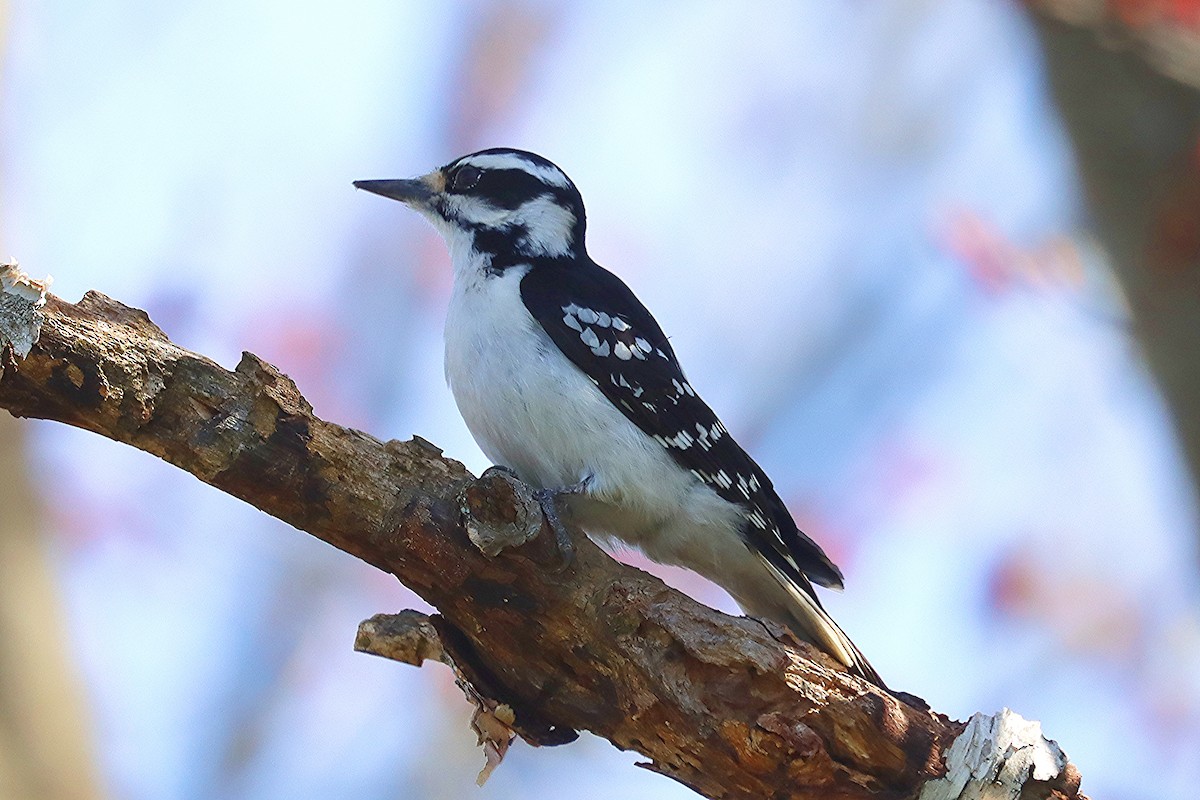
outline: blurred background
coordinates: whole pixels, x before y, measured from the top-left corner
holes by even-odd
[[[591,3],[206,0],[187,3],[8,1],[0,6],[0,250],[71,301],[93,288],[143,309],[178,342],[232,367],[244,348],[291,374],[322,416],[388,438],[420,434],[478,471],[486,465],[458,417],[441,375],[441,329],[450,283],[447,254],[431,229],[399,205],[351,189],[352,179],[413,176],[483,146],[512,145],[546,154],[575,179],[589,206],[591,255],[628,281],[666,328],[692,380],[774,479],[799,522],[845,570],[847,590],[825,602],[889,682],[956,718],[1011,706],[1065,746],[1093,798],[1194,798],[1200,781],[1200,608],[1196,480],[1200,456],[1200,1],[1082,0],[1024,5],[1007,0]],[[636,759],[595,738],[544,751],[518,744],[482,790],[467,704],[440,666],[417,670],[350,651],[359,619],[421,603],[393,580],[143,454],[77,430],[0,415],[0,800],[278,798],[692,797],[687,789],[631,766]],[[708,604],[735,609],[720,590],[680,571],[654,570]]]

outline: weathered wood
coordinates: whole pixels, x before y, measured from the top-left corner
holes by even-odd
[[[396,576],[440,611],[428,621],[461,677],[526,739],[539,744],[563,743],[584,728],[649,758],[647,766],[714,798],[906,798],[944,772],[944,756],[965,725],[913,707],[843,672],[817,651],[753,620],[731,617],[697,603],[642,572],[614,561],[582,535],[574,535],[575,557],[565,569],[550,532],[528,539],[529,499],[502,473],[477,479],[425,440],[387,441],[319,419],[288,377],[248,352],[233,372],[174,344],[143,313],[91,291],[76,305],[50,295],[40,309],[9,302],[0,311],[0,378],[0,405],[18,416],[58,420],[148,451],[270,514]],[[1038,780],[1024,797],[1077,797],[1078,777],[1064,767],[1055,778]],[[24,359],[12,347],[31,317],[39,328]],[[413,654],[411,637],[395,651]],[[413,636],[411,623],[397,635]]]
[[[1080,780],[1077,772],[1057,743],[1043,737],[1039,723],[1025,720],[1007,708],[992,717],[976,714],[969,720],[966,728],[946,753],[946,773],[944,777],[926,782],[918,800],[1009,800],[1042,795],[1038,793],[1046,784],[1060,784],[1046,787],[1053,797],[1070,797],[1064,791],[1077,792]]]

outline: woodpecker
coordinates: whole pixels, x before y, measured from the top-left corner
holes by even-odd
[[[854,674],[886,688],[864,656],[822,607],[812,584],[841,589],[844,577],[816,542],[800,531],[766,474],[741,447],[688,381],[661,326],[623,281],[590,259],[585,246],[586,215],[580,192],[563,171],[539,154],[497,147],[470,154],[416,179],[355,181],[355,187],[407,204],[431,222],[447,243],[455,276],[445,327],[445,375],[463,419],[485,455],[536,488],[559,491],[565,514],[594,537],[634,545],[655,561],[689,568],[725,588],[747,615],[774,620],[821,649]]]

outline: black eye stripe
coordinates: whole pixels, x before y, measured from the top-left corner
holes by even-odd
[[[500,207],[513,209],[528,201],[541,196],[550,195],[572,204],[572,191],[547,183],[538,177],[518,168],[483,168],[467,163],[450,170],[447,179],[447,191],[451,193],[478,196]]]

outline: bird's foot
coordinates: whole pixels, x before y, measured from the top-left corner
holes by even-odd
[[[574,560],[574,546],[564,525],[560,518],[556,503],[559,492],[555,489],[542,488],[534,491],[533,496],[541,508],[543,516],[555,536],[555,540],[560,558],[560,565],[553,571],[558,572],[565,570]]]
[[[514,479],[520,480],[518,475],[512,468],[502,465],[494,465],[489,467],[481,474],[480,479],[484,478],[496,473],[502,474]]]
[[[567,495],[580,494],[585,491],[592,481],[590,474],[576,484],[560,487],[536,489],[533,494],[541,507],[543,515],[554,534],[562,563],[555,571],[560,572],[570,566],[574,558],[574,546],[567,530],[560,517],[556,501],[561,497]]]

